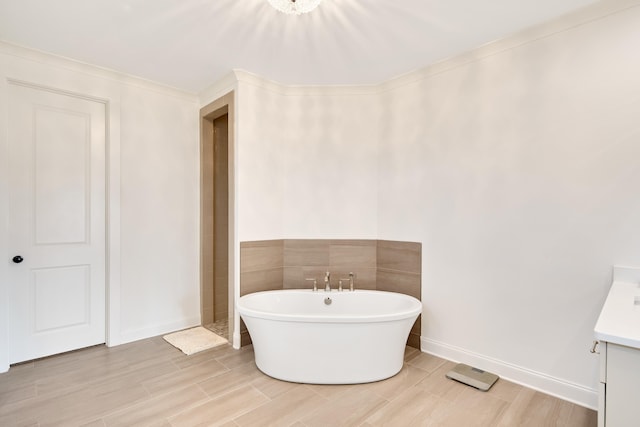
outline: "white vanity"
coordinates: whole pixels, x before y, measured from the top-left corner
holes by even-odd
[[[640,425],[639,411],[640,407],[640,268],[614,267],[613,283],[601,312],[595,328],[595,337],[599,342],[600,368],[598,427],[615,427],[636,426]]]

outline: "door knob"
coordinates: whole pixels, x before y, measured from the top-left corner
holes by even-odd
[[[17,255],[12,258],[12,261],[17,264],[21,263],[23,261],[23,257],[19,256],[21,255]]]

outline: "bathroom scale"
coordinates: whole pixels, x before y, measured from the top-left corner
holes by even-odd
[[[446,375],[447,378],[457,381],[483,391],[489,390],[493,384],[500,378],[496,375],[464,364],[458,364],[450,371]]]

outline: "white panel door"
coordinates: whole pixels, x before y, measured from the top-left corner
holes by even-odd
[[[9,279],[9,363],[15,363],[106,342],[105,341],[105,106],[101,103],[69,95],[13,84],[9,84],[8,130],[9,150],[9,247],[11,252]]]

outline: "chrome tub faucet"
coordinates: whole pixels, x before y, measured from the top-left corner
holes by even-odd
[[[350,277],[346,278],[341,278],[339,281],[339,286],[338,290],[340,291],[344,290],[343,289],[342,285],[343,281],[349,281],[349,289],[350,291],[354,291],[354,273],[352,272],[350,272],[348,276]]]

